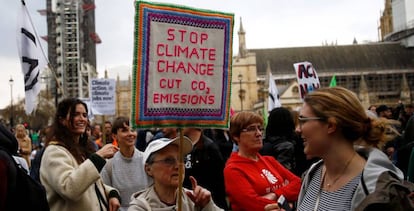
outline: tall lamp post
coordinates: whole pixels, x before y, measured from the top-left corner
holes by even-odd
[[[239,72],[238,78],[240,87],[239,90],[239,95],[241,106],[241,111],[243,111],[243,99],[244,95],[243,97],[244,94],[242,88],[242,83],[243,75],[240,73]]]
[[[13,81],[12,76],[9,81],[10,87],[11,98],[10,103],[10,125],[12,129],[14,125],[13,118],[13,87],[14,79]]]

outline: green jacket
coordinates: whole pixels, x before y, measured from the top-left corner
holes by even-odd
[[[370,193],[364,187],[365,184],[363,180],[361,182],[363,188],[366,194],[366,196],[362,202],[356,207],[355,211],[376,211],[379,207],[382,210],[404,211],[409,210],[414,210],[414,201],[407,196],[414,191],[414,184],[406,181],[401,180],[400,178],[391,171],[385,171],[379,175],[376,185],[376,188],[374,192]]]

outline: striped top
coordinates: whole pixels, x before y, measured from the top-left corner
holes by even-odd
[[[307,189],[302,202],[298,207],[297,211],[308,211],[312,210],[325,211],[347,211],[351,210],[351,202],[355,191],[359,183],[360,178],[362,174],[360,174],[355,177],[344,186],[337,190],[332,192],[328,191],[320,190],[322,174],[322,164],[315,172],[314,176],[311,178],[310,183]],[[320,194],[319,206],[315,209],[315,205],[319,194]]]

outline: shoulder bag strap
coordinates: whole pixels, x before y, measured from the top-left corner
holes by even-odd
[[[363,190],[365,194],[365,195],[369,195],[369,193],[368,189],[364,180],[364,171],[362,171],[361,177],[360,181],[361,179],[361,185]]]
[[[98,187],[96,183],[94,183],[95,189],[95,191],[97,195],[99,201],[100,209],[101,211],[105,211],[104,210],[102,206],[103,203],[104,207],[108,208],[108,204],[106,200],[103,196]]]

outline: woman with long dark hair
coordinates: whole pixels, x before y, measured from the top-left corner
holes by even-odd
[[[101,180],[100,176],[100,172],[106,162],[105,159],[111,158],[118,149],[114,146],[110,144],[106,145],[99,150],[95,152],[93,146],[88,140],[86,133],[86,128],[88,124],[87,112],[88,113],[86,104],[81,100],[74,98],[68,98],[60,102],[57,108],[56,114],[50,132],[46,141],[46,148],[42,158],[40,170],[40,179],[46,190],[48,202],[51,210],[87,210],[91,211],[116,210],[120,207],[119,194],[114,188],[104,185]]]

